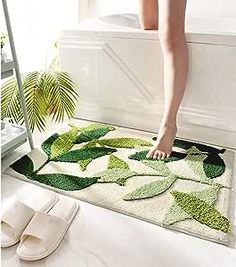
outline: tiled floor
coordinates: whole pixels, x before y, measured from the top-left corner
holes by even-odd
[[[17,245],[6,249],[2,249],[2,260],[1,262],[3,267],[29,266],[39,266],[58,267],[62,266],[71,267],[83,267],[85,266],[98,267],[102,266],[107,267],[171,267],[185,266],[198,267],[222,267],[231,267],[235,266],[236,260],[236,216],[235,208],[236,204],[236,179],[234,179],[234,192],[232,192],[232,207],[231,217],[235,219],[230,248],[184,234],[172,231],[111,211],[84,202],[80,202],[81,212],[77,215],[63,241],[56,251],[51,255],[45,259],[35,262],[26,262],[18,259],[15,253]],[[23,190],[27,190],[31,195],[39,187],[4,175],[2,177],[2,206],[4,207],[7,203],[13,199],[16,194]],[[5,157],[2,162],[2,168],[3,170],[12,162],[23,154],[29,151],[27,143],[15,152]],[[55,127],[52,127],[47,133],[41,134],[36,133],[34,139],[37,145],[49,134],[55,132]],[[234,173],[236,173],[236,158],[235,161],[235,169]]]

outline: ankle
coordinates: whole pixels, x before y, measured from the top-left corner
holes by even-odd
[[[163,121],[162,119],[161,126],[160,128],[169,129],[175,129],[177,128],[177,124],[176,119],[164,119]]]

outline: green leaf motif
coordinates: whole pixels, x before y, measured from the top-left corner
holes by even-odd
[[[213,183],[212,179],[222,175],[224,173],[225,169],[225,164],[224,162],[218,154],[202,154],[200,150],[199,150],[194,146],[189,149],[188,150],[188,154],[185,160],[197,176],[199,181],[201,181],[205,182],[209,184]]]
[[[112,154],[109,157],[108,165],[108,169],[114,169],[112,168],[123,169],[129,169],[129,165],[124,161],[121,159],[117,157]]]
[[[118,148],[134,148],[140,146],[149,146],[153,145],[149,142],[145,140],[137,138],[132,138],[120,137],[122,138],[117,138],[101,139],[97,141],[97,143],[103,146],[106,146]]]
[[[85,171],[90,162],[92,162],[93,159],[87,159],[83,160],[79,160],[77,163],[79,164],[81,170],[84,171]]]
[[[101,128],[105,128],[109,130],[110,131],[116,130],[114,129],[116,128],[110,125],[98,123],[93,123],[87,126],[78,128],[80,132],[88,132],[94,130],[100,129]]]
[[[130,159],[141,161],[143,160],[154,161],[162,161],[167,163],[168,162],[177,161],[183,159],[188,155],[186,154],[173,151],[170,156],[169,158],[161,159],[163,160],[154,159],[150,159],[146,158],[147,154],[150,151],[148,150],[143,150],[145,151],[140,151],[135,153],[135,154],[130,155],[129,158]]]
[[[78,163],[80,167],[81,170],[84,171],[85,171],[87,167],[89,164],[93,159],[88,159],[84,160],[79,160]],[[94,140],[90,142],[83,146],[81,149],[83,149],[91,147],[96,147],[96,140]],[[109,158],[109,160],[111,156],[114,156],[111,154]]]
[[[172,225],[178,222],[188,219],[193,219],[191,215],[186,212],[185,212],[175,201],[168,210],[165,215],[163,222],[164,225]],[[206,202],[211,205],[213,205],[215,203],[220,187],[219,185],[213,185],[208,188],[203,190],[198,191],[194,191],[188,194],[190,195],[198,198]]]
[[[41,145],[42,150],[48,155],[48,158],[51,154],[51,147],[55,140],[58,139],[59,135],[60,134],[56,133],[54,134],[45,140]]]
[[[123,197],[124,200],[138,200],[142,199],[151,198],[157,196],[161,194],[170,188],[175,181],[176,181],[177,177],[173,175],[171,175],[167,177],[166,178],[149,183],[142,186],[136,189],[130,193],[124,196]]]
[[[157,171],[157,175],[156,173],[157,177],[158,175],[162,176],[166,176],[170,175],[171,172],[170,172],[169,168],[168,168],[166,163],[164,161],[154,160],[156,161],[152,160],[142,160],[141,162],[147,166]]]
[[[76,138],[77,138],[78,130],[76,127],[73,127],[72,129],[64,133],[57,138],[53,143],[51,147],[51,153],[50,158],[52,159],[60,155],[65,153],[71,149],[74,146]]]
[[[108,127],[100,127],[102,128],[98,128],[89,130],[85,130],[83,131],[77,136],[76,141],[75,143],[78,144],[85,142],[87,142],[98,139],[101,137],[105,136],[107,133],[111,131],[112,130]]]
[[[94,176],[99,177],[101,178],[97,181],[99,182],[110,183],[116,183],[123,186],[128,178],[129,178],[136,175],[136,172],[127,169],[111,168],[113,169],[108,169],[104,171],[96,173]]]
[[[33,162],[29,156],[27,155],[25,155],[11,165],[10,166],[13,170],[28,177],[29,176],[34,172],[34,166]]]
[[[211,179],[221,176],[225,171],[225,164],[222,158],[217,154],[210,154],[205,160],[204,158],[203,164],[203,168],[205,173],[207,177]]]
[[[229,220],[225,217],[221,215],[221,214],[218,210],[214,208],[214,206],[204,201],[199,198],[186,193],[176,191],[172,191],[171,193],[174,197],[175,200],[179,207],[180,207],[194,219],[201,223],[202,224],[204,224],[213,229],[223,231],[221,232],[228,233],[230,230],[230,224]]]
[[[29,178],[40,183],[41,183],[60,189],[67,191],[71,191],[80,190],[88,187],[91,185],[96,183],[98,179],[98,177],[79,177],[71,175],[64,174],[58,173],[52,173],[48,174],[35,174],[30,177],[27,178]]]
[[[88,148],[78,149],[76,150],[72,150],[68,152],[58,156],[52,159],[52,161],[73,162],[77,162],[80,160],[85,160],[98,158],[112,153],[117,151],[116,150],[116,149],[101,147],[89,147]]]
[[[186,178],[189,179],[195,180],[207,183],[207,184],[211,184],[214,182],[209,178],[207,177],[203,168],[203,162],[207,155],[203,154],[188,154],[186,158],[185,159],[186,162],[196,175],[194,178],[194,176],[192,177],[186,173]],[[184,175],[183,179],[185,177]]]
[[[172,146],[188,150],[190,148],[193,146],[194,146],[199,150],[202,152],[212,153],[215,154],[224,153],[225,151],[225,149],[218,149],[211,146],[197,143],[184,140],[176,139],[175,138],[174,145]]]

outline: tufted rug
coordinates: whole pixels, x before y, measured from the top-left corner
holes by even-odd
[[[35,149],[12,164],[5,172],[10,175],[88,202],[168,228],[227,245],[228,244],[231,227],[228,212],[234,152],[218,147],[177,139],[176,138],[173,151],[168,159],[160,160],[151,160],[146,158],[147,153],[154,142],[152,138],[153,134],[105,124],[93,123],[81,120],[77,125],[68,125],[68,128],[49,137],[43,142],[40,148]]]

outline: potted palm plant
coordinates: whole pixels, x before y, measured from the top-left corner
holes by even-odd
[[[41,131],[45,130],[47,118],[57,122],[62,122],[67,117],[74,116],[78,95],[75,84],[69,74],[61,70],[58,62],[58,55],[53,60],[51,65],[46,70],[40,71],[35,71],[28,73],[22,75],[22,84],[26,102],[26,105],[29,121],[30,128],[32,132],[36,128]],[[22,124],[24,121],[20,103],[20,98],[16,78],[14,77],[5,82],[2,87],[1,98],[1,119],[8,117],[12,118],[15,123]],[[57,45],[54,46],[57,50]]]
[[[8,35],[5,33],[0,33],[1,45],[1,62],[5,62],[7,58],[7,55],[3,50],[4,47],[8,41]]]

